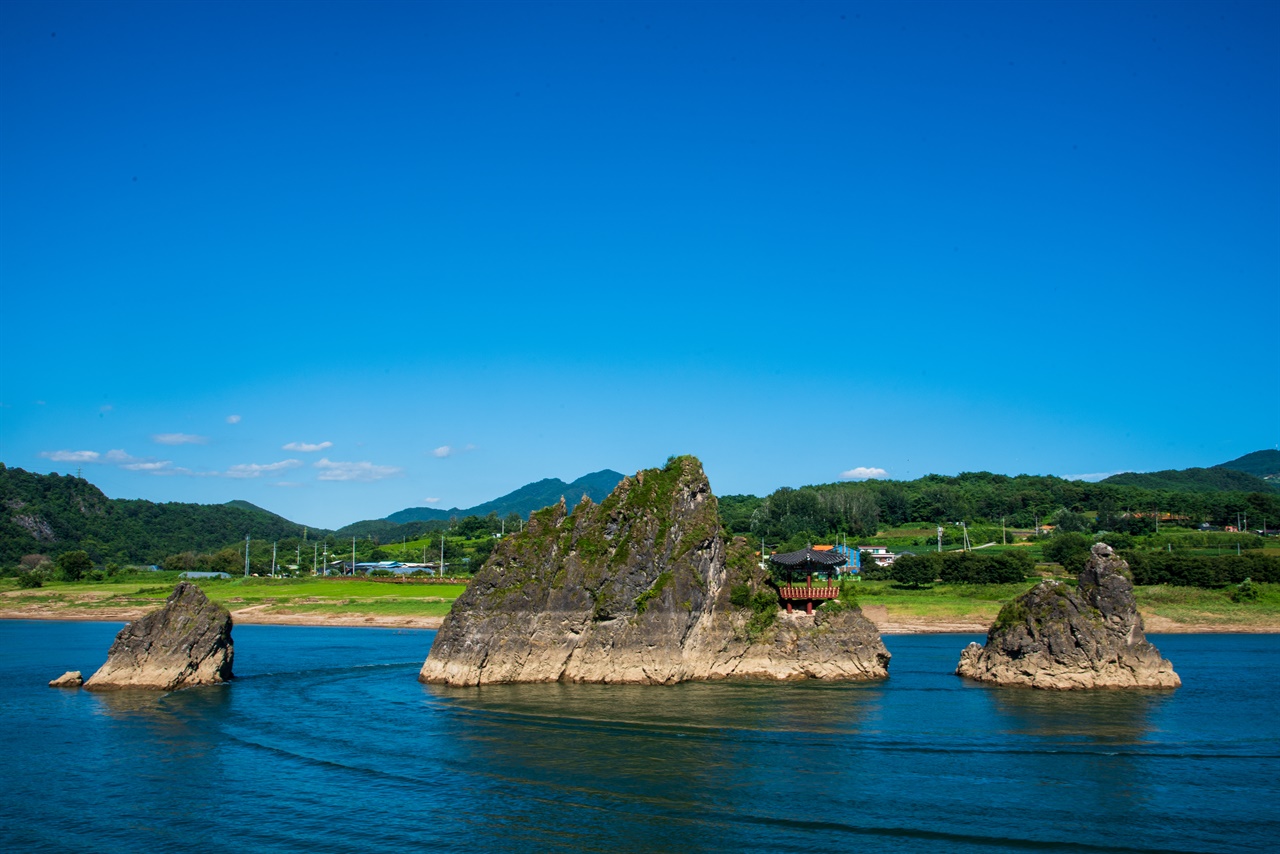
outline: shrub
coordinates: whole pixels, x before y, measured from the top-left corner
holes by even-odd
[[[18,587],[23,589],[38,588],[44,585],[38,573],[21,570],[17,574],[17,579]]]
[[[1280,558],[1256,552],[1222,557],[1191,555],[1174,552],[1140,552],[1127,555],[1135,584],[1146,585],[1163,584],[1209,588],[1241,583],[1245,580],[1268,582],[1280,582]]]
[[[1069,532],[1054,534],[1042,545],[1042,552],[1046,560],[1062,565],[1068,573],[1077,574],[1083,569],[1090,556],[1093,543],[1090,538],[1080,533]]]
[[[947,552],[942,555],[939,577],[946,583],[984,584],[1019,583],[1034,571],[1034,564],[1029,556],[1020,552]]]
[[[1259,591],[1257,585],[1249,578],[1245,578],[1236,588],[1231,594],[1231,599],[1237,603],[1254,602],[1258,600],[1259,596]]]

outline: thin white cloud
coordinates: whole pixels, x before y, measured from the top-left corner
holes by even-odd
[[[278,481],[267,485],[272,487],[287,488],[297,488],[302,487],[305,485],[298,482],[282,481]]]
[[[840,473],[841,480],[854,480],[883,479],[889,474],[885,469],[877,467],[872,467],[860,466]]]
[[[457,447],[445,445],[436,448],[431,452],[434,457],[443,458],[475,450],[476,446],[473,444],[468,444],[462,447]]]
[[[317,480],[330,481],[343,481],[372,482],[399,475],[403,470],[397,467],[389,466],[379,466],[367,461],[353,462],[331,461],[325,457],[313,464],[315,468],[321,469],[321,473],[317,476]]]
[[[109,404],[108,405],[104,405],[99,408],[100,413],[108,413],[112,411],[114,407]]]
[[[1112,476],[1123,473],[1128,470],[1118,470],[1116,471],[1093,473],[1062,475],[1064,480],[1080,481],[1097,482]]]
[[[440,503],[442,499],[439,497],[428,497],[424,499],[426,504],[435,504]]]
[[[327,449],[333,446],[333,442],[328,441],[317,443],[291,442],[282,447],[283,450],[308,453],[315,452]]]
[[[45,451],[40,453],[40,456],[56,462],[75,462],[80,463],[97,462],[101,456],[97,451],[83,450],[79,451],[63,450],[56,451]]]
[[[231,424],[239,424],[243,417],[237,414],[233,414],[226,417],[226,423]]]
[[[137,471],[155,474],[168,473],[175,473],[172,471],[172,461],[163,460],[165,461],[137,461],[126,463],[120,463],[119,468],[129,471]]]
[[[156,443],[165,445],[206,444],[208,441],[207,437],[197,435],[180,433],[167,433],[163,434],[154,434],[151,439]]]
[[[294,459],[289,459],[278,462],[267,464],[239,464],[231,466],[223,475],[230,478],[255,478],[267,473],[277,472],[295,468],[303,465],[302,461]]]

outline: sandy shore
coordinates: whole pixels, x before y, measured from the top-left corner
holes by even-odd
[[[247,625],[285,625],[292,626],[439,629],[444,617],[425,617],[368,615],[355,612],[342,614],[296,614],[268,610],[270,606],[257,605],[231,610],[234,622]],[[882,634],[928,634],[949,633],[986,634],[990,623],[976,620],[931,618],[905,614],[890,614],[884,605],[868,605],[863,608],[864,613]],[[31,604],[20,607],[0,607],[0,619],[128,622],[140,618],[153,608],[77,608],[73,606],[53,608]],[[1215,623],[1181,623],[1153,614],[1143,613],[1146,631],[1155,634],[1200,633],[1280,633],[1280,624],[1239,625]]]
[[[234,623],[250,625],[336,626],[400,628],[438,629],[443,621],[442,617],[414,617],[371,615],[353,613],[338,615],[294,614],[264,611],[267,606],[251,606],[231,611]],[[155,609],[145,608],[79,608],[69,607],[54,609],[29,606],[17,608],[0,608],[0,619],[17,620],[90,621],[127,622],[137,619]]]

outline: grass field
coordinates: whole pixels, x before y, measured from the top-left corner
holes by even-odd
[[[464,584],[398,584],[346,578],[303,578],[297,579],[235,578],[228,580],[202,580],[198,583],[210,598],[234,611],[250,607],[263,616],[277,615],[411,617],[442,617],[466,588]],[[857,584],[858,602],[864,606],[884,606],[892,618],[990,623],[1006,603],[1032,587],[1034,579],[1019,584],[985,585],[938,584],[914,590],[889,581],[865,581]],[[55,616],[63,609],[80,615],[155,608],[172,590],[175,581],[152,577],[92,583],[50,582],[40,589],[20,590],[13,579],[0,579],[0,607],[11,609],[37,608],[47,616]],[[1224,629],[1280,625],[1280,584],[1258,584],[1259,598],[1255,602],[1237,603],[1230,598],[1231,590],[1160,586],[1140,587],[1134,592],[1142,611],[1179,623]]]
[[[235,578],[227,579],[201,579],[197,582],[210,599],[232,610],[254,607],[262,614],[363,615],[419,617],[438,617],[447,614],[452,602],[466,589],[464,584],[400,584],[345,578],[302,578],[296,579]],[[126,580],[89,583],[50,582],[38,589],[20,590],[12,579],[0,580],[0,604],[12,608],[40,606],[54,613],[63,609],[103,612],[153,607],[163,601],[171,592],[176,581],[134,577]]]

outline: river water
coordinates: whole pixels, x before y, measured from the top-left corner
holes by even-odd
[[[891,679],[875,684],[692,683],[672,687],[548,685],[447,689],[415,682],[434,631],[240,626],[235,629],[237,679],[232,685],[156,696],[49,689],[45,683],[70,668],[93,672],[121,624],[0,621],[0,849],[26,851],[467,851],[1265,851],[1280,845],[1280,635],[1171,635],[1152,638],[1185,681],[1177,691],[1056,693],[977,685],[951,675],[969,635],[888,636]]]

